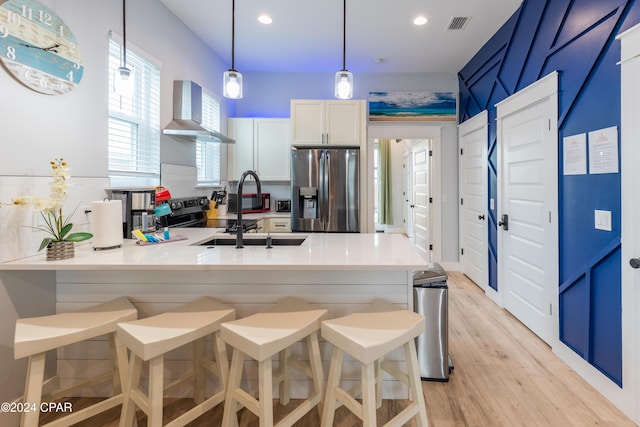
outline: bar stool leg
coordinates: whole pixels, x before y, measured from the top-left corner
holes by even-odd
[[[382,405],[382,393],[383,375],[383,371],[381,368],[383,357],[374,363],[375,370],[376,386],[376,408],[380,408]]]
[[[39,410],[41,401],[42,389],[44,374],[46,353],[39,353],[29,357],[28,362],[27,377],[23,403],[36,406],[35,411],[23,411],[20,425],[23,427],[37,427],[39,420]]]
[[[363,427],[376,427],[376,408],[377,404],[376,385],[376,381],[374,363],[366,365],[362,364],[361,378],[362,392],[362,413]]]
[[[271,357],[259,362],[259,373],[258,377],[259,381],[259,409],[260,427],[273,427],[273,396],[272,385],[273,379],[272,364],[272,358]]]
[[[192,362],[193,364],[194,386],[194,403],[199,404],[205,400],[205,380],[204,369],[202,364],[204,356],[204,339],[198,339],[193,342],[193,358]]]
[[[161,427],[163,422],[162,418],[163,414],[163,385],[164,381],[163,362],[163,355],[161,355],[149,360],[149,389],[148,393],[149,397],[149,402],[148,427]]]
[[[323,371],[317,333],[312,333],[307,339],[307,349],[315,393],[321,398],[317,406],[319,412],[319,416],[322,417],[324,398],[324,387]]]
[[[135,419],[135,412],[136,408],[130,397],[133,390],[138,390],[140,382],[142,364],[142,360],[134,354],[132,352],[130,367],[124,389],[123,398],[123,404],[119,427],[130,427],[138,424]]]
[[[238,425],[237,416],[237,410],[238,406],[234,396],[236,389],[240,387],[241,379],[243,370],[244,354],[240,351],[234,348],[232,355],[232,361],[228,379],[227,388],[224,405],[222,425],[224,427],[235,427]]]
[[[222,392],[225,393],[227,389],[227,385],[229,380],[229,364],[226,345],[220,336],[220,332],[218,329],[213,335],[213,346],[215,347],[214,351],[216,355],[216,364],[218,371],[218,375]]]
[[[404,344],[404,348],[405,358],[407,362],[407,370],[409,381],[409,385],[412,399],[418,405],[417,424],[420,427],[427,427],[429,423],[427,418],[426,407],[417,362],[417,354],[414,342],[411,341]]]
[[[290,348],[286,348],[280,352],[279,357],[279,367],[282,378],[282,380],[279,385],[279,400],[281,405],[286,406],[290,401],[290,389],[291,373],[289,368],[288,370],[288,360],[290,356]]]
[[[344,353],[340,348],[334,347],[332,351],[332,355],[330,365],[330,369],[326,388],[327,386],[323,407],[321,422],[321,427],[332,427],[334,416],[336,408],[336,401],[335,388],[339,386],[342,368]]]

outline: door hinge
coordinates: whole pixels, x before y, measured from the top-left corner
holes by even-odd
[[[429,246],[429,250],[433,250],[433,246],[431,243]]]
[[[429,203],[433,203],[433,198],[431,197],[429,197]]]
[[[549,304],[549,315],[551,316],[553,315],[552,310],[552,304]]]
[[[432,157],[433,156],[433,152],[431,149],[429,152],[429,156]]]
[[[464,255],[464,250],[465,249],[461,248],[461,255]]]
[[[463,205],[464,204],[463,199],[462,197],[460,200],[460,205]]]
[[[548,119],[548,129],[550,132],[551,128],[551,121],[552,120]]]
[[[460,155],[463,155],[463,148],[460,148]]]
[[[548,217],[549,221],[550,224],[552,221],[551,215],[551,211],[550,210],[548,214],[549,219]]]

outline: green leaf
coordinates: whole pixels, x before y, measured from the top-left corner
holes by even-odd
[[[39,248],[38,251],[40,251],[45,248],[47,247],[50,242],[55,241],[55,240],[50,237],[48,237],[43,239]]]
[[[73,226],[73,224],[71,223],[67,223],[60,231],[59,240],[68,240],[65,236],[69,233]]]
[[[80,242],[91,238],[94,236],[90,233],[84,232],[76,232],[78,233],[73,233],[68,235],[64,240],[67,241],[76,242]]]

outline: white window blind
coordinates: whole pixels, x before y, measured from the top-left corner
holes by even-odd
[[[109,43],[109,89],[108,154],[110,186],[139,186],[158,185],[160,168],[159,154],[160,134],[160,67],[127,48],[127,66],[133,70],[135,81],[135,94],[130,98],[114,93],[114,73],[120,65],[121,44],[110,38]]]
[[[220,163],[221,151],[220,143],[209,143],[197,141],[196,148],[197,185],[219,185],[221,180],[220,177],[220,171],[221,167]],[[219,99],[203,91],[202,102],[202,126],[211,131],[220,131],[220,103]]]

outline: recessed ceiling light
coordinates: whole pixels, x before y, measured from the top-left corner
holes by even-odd
[[[265,24],[267,25],[272,23],[272,19],[270,16],[266,15],[262,15],[258,17],[258,21],[263,24]]]
[[[422,16],[417,16],[413,21],[414,24],[418,26],[425,25],[428,21],[426,17]]]

